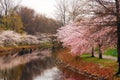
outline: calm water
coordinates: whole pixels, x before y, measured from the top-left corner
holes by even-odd
[[[55,60],[52,56],[48,56],[41,59],[41,56],[51,54],[51,51],[47,51],[48,54],[41,54],[37,55],[39,54],[36,55],[39,56],[38,58],[32,59],[28,62],[24,64],[20,64],[17,66],[15,66],[11,68],[7,69],[8,68],[0,70],[0,80],[94,80],[81,75],[79,75],[75,73],[61,67],[55,65]]]

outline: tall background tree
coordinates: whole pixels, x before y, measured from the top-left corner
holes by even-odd
[[[117,75],[120,74],[120,1],[118,0],[112,0],[108,1],[104,0],[96,0],[96,2],[100,4],[104,9],[105,10],[110,13],[113,13],[111,14],[115,16],[115,21],[116,25],[115,25],[117,28],[117,33],[116,31],[117,35],[117,45],[116,43],[117,47],[118,59],[119,66],[118,64],[118,70]],[[113,18],[112,19],[113,21]],[[109,24],[110,24],[110,23],[109,22]]]
[[[120,74],[120,10],[119,12],[120,8],[120,1],[119,0],[115,0],[116,8],[116,16],[117,20],[116,18],[117,22],[117,35],[118,39],[117,43],[118,41],[117,46],[118,58],[119,66],[117,75],[118,74]]]
[[[67,23],[68,19],[67,14],[68,16],[68,0],[56,0],[56,9],[55,13],[56,11],[55,15],[56,13],[56,18],[63,24],[61,25],[65,25]]]
[[[10,1],[12,0],[0,0],[0,25],[1,29],[9,30],[13,30],[18,32],[22,32],[23,27],[22,23],[21,18],[17,13],[17,12],[19,5],[20,1],[19,0],[15,1],[17,0],[12,1],[14,0]]]
[[[0,0],[0,11],[1,15],[7,15],[11,12],[15,12],[13,11],[17,10],[17,8],[18,8],[21,1],[22,0]]]
[[[19,12],[18,12],[21,17],[23,23],[24,29],[24,31],[28,31],[29,33],[33,33],[34,29],[32,28],[34,28],[33,24],[34,24],[33,20],[34,22],[35,11],[32,9],[25,7],[20,7]]]
[[[41,33],[56,33],[56,30],[59,29],[57,28],[61,26],[61,23],[58,21],[51,18],[47,18],[46,16],[42,14],[38,14],[32,9],[25,7],[21,7],[18,13],[19,13],[20,17],[21,16],[24,28],[24,32],[25,31],[30,34]]]
[[[60,21],[62,24],[63,25],[64,25],[72,21],[80,20],[88,16],[89,14],[89,16],[93,14],[93,13],[92,9],[95,7],[92,7],[96,5],[91,2],[94,0],[68,0],[70,1],[66,0],[56,0],[56,7],[55,5],[56,9],[55,11],[56,17],[56,19]]]

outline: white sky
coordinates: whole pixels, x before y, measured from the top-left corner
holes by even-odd
[[[47,17],[52,17],[53,18],[55,7],[55,0],[22,0],[21,3],[21,5],[23,5],[35,10],[37,13],[45,14]]]

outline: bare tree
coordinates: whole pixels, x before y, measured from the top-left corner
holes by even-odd
[[[21,7],[18,12],[21,17],[23,23],[24,29],[26,32],[33,33],[34,31],[33,27],[34,29],[33,25],[34,25],[35,11],[34,10],[26,7]]]
[[[78,3],[80,3],[79,0],[70,0],[69,3],[68,11],[70,20],[74,21],[76,18],[80,13],[80,9],[81,5]]]
[[[13,17],[12,15],[17,13],[16,12],[19,6],[19,4],[21,0],[0,0],[0,26],[2,26],[6,29],[11,29],[9,28],[13,26],[10,26],[11,22],[11,21]]]
[[[68,12],[67,14],[68,10],[68,1],[66,0],[56,0],[57,5],[56,6],[56,16],[57,20],[61,21],[61,22],[63,25],[67,23],[67,18]]]
[[[81,19],[87,16],[92,14],[94,6],[93,8],[93,5],[96,5],[91,2],[94,0],[68,0],[70,1],[66,0],[58,0],[56,4],[56,11],[57,19],[59,19],[63,24],[63,25],[69,22],[70,21],[80,20]]]
[[[0,11],[2,15],[8,15],[9,12],[12,11],[16,10],[21,0],[20,0],[16,2],[16,0],[0,0]]]

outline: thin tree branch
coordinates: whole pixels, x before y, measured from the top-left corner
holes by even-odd
[[[112,15],[116,15],[116,12],[114,12],[108,8],[104,5],[102,0],[96,0],[96,2],[97,2],[102,6],[108,11],[112,13],[114,14]]]

